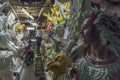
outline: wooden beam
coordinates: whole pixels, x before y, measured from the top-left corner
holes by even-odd
[[[17,6],[28,7],[35,7],[39,8],[44,7],[52,7],[52,6],[40,5],[34,5],[30,4],[28,5],[20,4],[12,3],[13,6]]]

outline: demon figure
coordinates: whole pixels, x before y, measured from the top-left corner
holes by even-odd
[[[76,80],[120,80],[120,50],[119,52],[120,46],[120,42],[119,44],[120,36],[120,25],[119,18],[116,16],[106,12],[100,11],[96,11],[98,12],[91,12],[91,15],[85,19],[84,23],[83,21],[82,29],[81,33],[83,38],[83,42],[76,44],[74,40],[68,41],[70,42],[65,43],[65,41],[61,40],[59,42],[59,38],[56,39],[54,35],[51,36],[56,42],[61,44],[62,43],[67,44],[68,46],[70,46],[66,48],[66,53],[68,61],[68,62],[72,63],[73,61],[74,63],[77,68],[74,70],[73,71],[77,76],[76,75]],[[69,48],[69,47],[71,46],[71,48]],[[72,44],[69,43],[71,42]]]
[[[113,7],[113,4],[111,4],[107,3],[107,9],[106,11],[102,11],[105,9],[103,8],[100,10],[90,10],[90,11],[86,13],[90,15],[83,21],[82,28],[79,35],[82,35],[80,42],[80,43],[76,41],[76,38],[72,39],[67,41],[63,39],[55,37],[55,35],[51,33],[49,34],[52,39],[57,43],[55,44],[59,44],[62,46],[66,46],[65,51],[67,60],[66,60],[68,65],[67,66],[68,68],[72,67],[71,72],[73,78],[74,75],[75,80],[120,80],[120,50],[119,52],[120,46],[120,42],[119,44],[120,36],[120,19],[118,14],[116,15],[111,14],[116,12],[114,11],[120,12],[116,9],[119,9],[118,6],[116,8],[116,4]],[[111,0],[113,3],[115,0]],[[93,2],[96,0],[92,0]],[[96,3],[97,4],[100,2]],[[107,0],[105,0],[106,2]],[[109,0],[107,1],[111,1]],[[120,0],[117,0],[118,1]]]
[[[119,32],[120,33],[119,18],[110,14],[103,12],[98,12],[94,14],[93,14],[85,20],[82,27],[83,27],[82,32],[81,32],[83,37],[84,47],[83,51],[80,52],[81,56],[78,59],[78,68],[79,73],[78,75],[80,76],[80,80],[119,80],[120,78],[120,63],[119,65],[120,59],[120,54],[119,49],[120,47],[119,42],[120,36]]]

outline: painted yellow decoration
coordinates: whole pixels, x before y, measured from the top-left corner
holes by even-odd
[[[53,22],[52,17],[46,13],[43,13],[43,16],[47,17],[49,21],[50,20],[52,22]]]
[[[64,8],[67,9],[70,7],[70,2],[67,2],[64,4]]]
[[[66,17],[69,18],[70,14],[70,12],[65,12]]]
[[[59,7],[55,6],[52,8],[51,7],[51,11],[53,15],[59,15],[60,14],[60,10]]]
[[[25,24],[22,24],[16,29],[21,30],[25,27]]]
[[[58,12],[59,11],[60,11],[59,7],[55,6],[53,7],[54,11]]]
[[[64,21],[64,18],[58,17],[56,17],[58,22],[60,23]]]
[[[25,26],[25,24],[18,24],[15,28],[15,32],[20,32],[22,29],[23,31],[23,29]]]
[[[43,13],[43,17],[44,16],[48,17],[48,14],[47,13]]]

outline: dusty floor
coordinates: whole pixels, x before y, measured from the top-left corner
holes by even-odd
[[[25,65],[23,71],[23,73],[20,80],[39,80],[39,76],[35,76],[34,69],[34,64],[32,64],[28,66]]]

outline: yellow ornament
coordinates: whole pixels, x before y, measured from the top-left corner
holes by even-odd
[[[59,12],[60,11],[59,7],[55,6],[54,5],[53,9],[55,12]]]
[[[52,23],[53,21],[53,20],[51,16],[46,13],[43,13],[43,16],[47,17],[49,21],[50,20]]]
[[[55,6],[52,8],[51,7],[51,11],[53,15],[59,15],[60,14],[60,10],[59,7]]]
[[[67,9],[70,7],[70,2],[67,2],[64,4],[64,8]]]
[[[17,24],[15,28],[15,32],[17,33],[21,31],[25,26],[25,24]]]
[[[47,13],[43,13],[43,16],[48,17],[48,14]]]
[[[25,24],[22,24],[16,29],[21,30],[25,27]]]
[[[68,16],[70,15],[70,12],[66,11],[68,12],[65,12],[65,15]]]
[[[64,18],[58,17],[56,17],[57,21],[60,23],[64,21]]]

